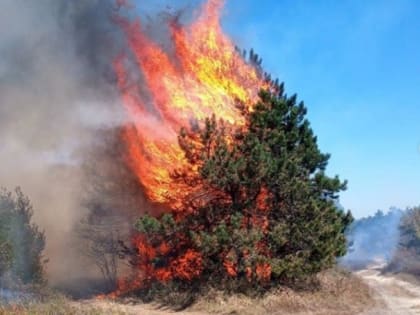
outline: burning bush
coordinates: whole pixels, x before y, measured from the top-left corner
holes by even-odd
[[[277,86],[276,93],[261,91],[260,100],[251,112],[244,110],[243,114],[246,119],[246,128],[231,129],[222,121],[217,121],[214,117],[206,120],[205,126],[190,132],[183,130],[179,137],[179,142],[188,162],[188,166],[174,172],[172,176],[174,180],[190,187],[188,198],[184,199],[182,207],[159,217],[144,216],[137,223],[138,234],[134,239],[133,263],[137,271],[136,285],[147,288],[153,285],[192,289],[196,291],[208,285],[226,290],[254,290],[280,284],[288,284],[316,273],[333,265],[337,256],[342,256],[346,250],[344,231],[352,219],[350,214],[338,210],[334,202],[346,185],[337,178],[329,178],[324,173],[329,157],[319,151],[315,137],[306,118],[306,109],[302,103],[296,104],[296,96],[288,97],[283,94],[283,86]]]
[[[45,240],[43,232],[39,231],[37,226],[31,223],[32,213],[33,213],[31,204],[28,198],[17,188],[14,195],[4,189],[0,190],[0,279],[7,274],[9,279],[14,283],[18,282],[27,283],[39,282],[43,280],[43,267],[42,254],[45,244]]]

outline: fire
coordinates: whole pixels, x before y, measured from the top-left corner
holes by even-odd
[[[139,268],[144,275],[142,275],[143,281],[151,280],[155,278],[161,282],[165,282],[175,278],[190,280],[200,274],[202,269],[202,257],[199,253],[191,249],[187,249],[184,254],[178,256],[172,259],[168,265],[161,268],[157,268],[153,265],[152,261],[161,255],[167,254],[171,248],[163,241],[157,248],[148,243],[141,235],[134,236],[134,243],[142,254],[137,263]]]
[[[248,63],[235,47],[231,40],[223,33],[220,22],[224,0],[208,0],[202,7],[196,19],[189,25],[181,25],[176,21],[170,21],[167,26],[170,33],[170,48],[149,37],[140,19],[134,20],[118,15],[113,18],[125,35],[130,50],[114,59],[114,67],[121,96],[130,124],[124,131],[122,137],[128,152],[127,160],[150,201],[164,206],[171,211],[186,211],[183,207],[183,202],[192,194],[191,187],[174,180],[173,174],[178,170],[187,169],[188,164],[178,141],[178,135],[182,127],[189,130],[202,124],[207,117],[214,116],[217,120],[222,119],[231,131],[237,128],[246,128],[244,109],[251,112],[257,100],[259,88],[267,86],[256,66]],[[145,283],[152,278],[164,282],[176,278],[189,280],[200,275],[203,268],[201,254],[189,248],[179,253],[163,267],[155,267],[152,262],[159,257],[165,256],[171,250],[176,250],[163,241],[160,246],[151,245],[140,235],[135,235],[132,242],[141,255],[137,262],[141,275],[135,281]],[[227,255],[224,264],[225,271],[232,277],[238,273],[234,258]],[[268,279],[272,269],[265,264],[260,264],[255,271],[263,279]],[[255,224],[265,229],[267,224],[266,219],[260,216],[252,219]],[[122,283],[119,286],[121,292],[133,285],[142,286],[138,283]],[[264,210],[264,191],[258,202]],[[126,0],[118,0],[118,8],[126,4]],[[245,272],[250,279],[253,272],[249,267]],[[190,170],[197,175],[197,167]]]
[[[133,21],[120,16],[115,18],[125,34],[136,67],[139,71],[147,91],[142,91],[131,74],[132,68],[128,61],[127,54],[115,59],[114,66],[120,91],[127,114],[134,123],[134,127],[126,128],[124,137],[129,153],[129,163],[150,200],[155,203],[164,204],[173,210],[180,210],[183,199],[190,193],[190,189],[179,183],[175,183],[171,175],[174,170],[184,168],[186,161],[183,153],[178,144],[177,135],[182,127],[191,128],[192,125],[202,123],[204,119],[213,115],[218,119],[222,119],[233,127],[241,127],[246,123],[238,107],[239,102],[250,109],[257,97],[258,89],[265,83],[253,65],[248,64],[236,50],[234,44],[222,31],[220,24],[220,18],[223,0],[208,0],[203,6],[196,20],[188,26],[183,26],[174,21],[167,24],[170,31],[172,50],[168,52],[147,35],[140,20]]]

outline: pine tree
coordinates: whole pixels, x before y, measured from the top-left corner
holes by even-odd
[[[320,152],[316,138],[306,117],[307,110],[302,102],[298,103],[296,95],[289,97],[283,93],[283,84],[273,83],[273,92],[260,91],[260,100],[251,113],[241,106],[248,125],[236,130],[213,117],[206,120],[203,128],[196,128],[192,131],[182,130],[179,137],[179,142],[189,163],[189,168],[178,171],[173,175],[174,179],[190,185],[192,193],[189,199],[184,202],[185,211],[166,214],[157,218],[146,216],[137,221],[138,237],[135,264],[146,274],[149,283],[171,284],[176,283],[182,287],[198,288],[209,285],[228,290],[252,290],[291,282],[314,274],[333,265],[337,257],[344,255],[346,249],[345,230],[352,220],[351,214],[339,210],[336,205],[339,192],[346,188],[346,183],[325,174],[329,156]]]

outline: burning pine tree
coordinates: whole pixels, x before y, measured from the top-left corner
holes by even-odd
[[[140,22],[117,16],[115,20],[125,33],[130,50],[116,59],[114,65],[124,105],[131,122],[125,129],[122,137],[127,147],[127,161],[150,201],[167,210],[158,216],[143,216],[137,223],[130,253],[135,270],[135,276],[121,284],[121,291],[135,288],[168,287],[174,285],[178,288],[198,289],[204,285],[235,289],[257,287],[266,288],[313,274],[332,265],[336,257],[344,254],[346,246],[344,231],[352,215],[341,213],[334,204],[338,194],[346,185],[337,178],[329,178],[324,174],[329,156],[320,152],[316,139],[305,116],[307,111],[303,103],[297,103],[296,96],[288,97],[283,90],[283,85],[273,81],[261,72],[261,60],[253,53],[246,59],[223,33],[219,24],[222,1],[209,0],[203,7],[200,14],[192,24],[186,27],[174,20],[169,23],[171,48],[165,50],[147,35]],[[141,79],[145,84],[136,84]]]

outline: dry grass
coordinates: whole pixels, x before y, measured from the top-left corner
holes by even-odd
[[[101,308],[76,304],[72,302],[63,296],[59,295],[55,295],[42,302],[37,301],[22,303],[4,304],[0,304],[0,315],[6,314],[27,315],[98,315],[105,314],[114,315],[121,315],[126,314],[114,309],[105,310]]]
[[[357,314],[373,306],[374,302],[370,289],[361,279],[347,272],[338,270],[331,270],[318,275],[320,286],[318,290],[306,291],[295,291],[288,288],[279,289],[259,299],[255,299],[244,296],[226,296],[217,292],[210,292],[207,297],[201,299],[194,305],[192,309],[209,313],[218,314],[264,315],[285,314],[308,314],[331,315],[335,314],[350,315]]]
[[[419,282],[420,280],[420,257],[416,256],[412,256],[396,255],[393,260],[389,265],[384,268],[384,272],[399,273],[403,274],[410,275]]]
[[[246,296],[236,295],[228,296],[219,292],[211,291],[206,296],[201,298],[191,307],[181,312],[177,313],[170,309],[153,304],[138,304],[134,301],[113,301],[105,299],[97,299],[82,301],[72,301],[60,295],[54,295],[42,302],[3,306],[0,303],[0,314],[39,315],[77,315],[81,314],[94,315],[104,314],[113,315],[134,314],[161,315],[175,314],[196,315],[221,314],[266,315],[284,314],[315,315],[331,315],[336,314],[349,315],[357,314],[372,307],[375,302],[368,286],[358,277],[348,272],[337,270],[331,270],[318,275],[319,285],[318,289],[302,291],[293,290],[288,288],[282,288],[265,295],[261,298],[251,298]]]

